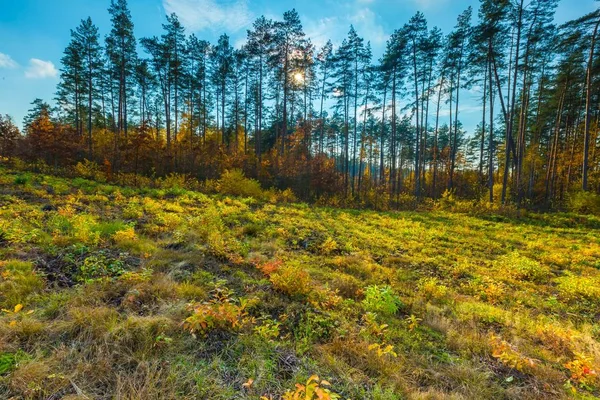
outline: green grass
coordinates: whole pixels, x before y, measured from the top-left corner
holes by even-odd
[[[482,213],[478,216],[446,212],[382,212],[319,208],[301,204],[284,204],[178,190],[138,190],[78,179],[72,180],[0,170],[0,292],[0,398],[106,398],[257,399],[262,396],[277,399],[315,374],[331,383],[328,389],[346,399],[482,399],[593,398],[600,395],[600,322],[600,218],[573,214],[528,214],[519,218]]]

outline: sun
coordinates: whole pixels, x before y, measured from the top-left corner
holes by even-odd
[[[294,79],[296,83],[300,84],[304,82],[304,75],[300,72],[296,72],[293,76]]]

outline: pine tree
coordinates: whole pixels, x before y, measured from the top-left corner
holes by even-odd
[[[112,28],[106,39],[106,51],[110,65],[110,71],[112,78],[116,80],[117,86],[118,107],[117,118],[116,144],[117,144],[119,135],[123,132],[126,138],[128,131],[128,100],[132,90],[132,78],[137,61],[136,42],[133,31],[134,27],[130,12],[127,5],[127,0],[112,0],[108,11],[111,17]]]

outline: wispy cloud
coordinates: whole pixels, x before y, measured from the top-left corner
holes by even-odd
[[[338,15],[314,20],[307,18],[302,19],[307,21],[305,28],[306,33],[317,47],[320,47],[325,44],[327,40],[331,39],[335,48],[340,44],[343,39],[347,37],[350,25],[353,25],[359,36],[363,37],[366,41],[370,41],[374,48],[383,48],[389,36],[386,32],[382,23],[381,16],[378,15],[367,5],[375,0],[356,0],[353,2],[344,5],[345,10]]]
[[[176,13],[184,27],[191,31],[201,31],[206,29],[210,29],[214,31],[226,31],[229,33],[234,33],[246,27],[251,23],[253,16],[252,12],[248,9],[247,0],[227,0],[218,2],[214,0],[163,0],[163,6],[167,14]]]
[[[385,32],[383,27],[378,19],[380,19],[369,7],[358,9],[355,14],[350,16],[349,19],[354,25],[360,35],[362,35],[373,43],[378,45],[386,42],[388,36]]]
[[[0,68],[10,68],[8,69],[17,68],[18,64],[8,55],[0,52]]]
[[[316,20],[306,19],[306,23],[304,27],[305,32],[315,46],[319,49],[326,44],[328,40],[332,40],[333,43],[338,44],[337,42],[342,40],[348,28],[349,27],[341,23],[338,17],[327,17]]]
[[[58,76],[58,71],[55,66],[51,61],[46,61],[34,58],[29,60],[29,65],[25,72],[25,78],[35,79],[54,78]]]
[[[480,113],[482,109],[482,105],[472,104],[462,104],[460,105],[459,106],[459,121],[460,119],[460,115],[463,114],[469,114]],[[449,116],[450,114],[450,110],[446,107],[445,107],[440,110],[440,116]],[[452,111],[453,113],[454,111],[454,105]]]

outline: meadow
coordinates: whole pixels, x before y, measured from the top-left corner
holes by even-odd
[[[593,399],[600,394],[600,218],[569,213],[509,215],[494,212],[462,213],[435,208],[425,212],[383,212],[329,208],[285,201],[286,194],[266,195],[253,182],[226,175],[216,186],[221,193],[210,194],[184,189],[176,182],[155,188],[131,188],[80,178],[71,179],[0,168],[0,398],[7,399],[430,399]],[[240,182],[259,194],[253,197],[229,195]]]

